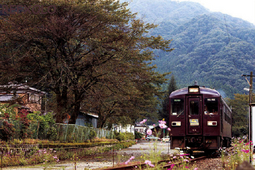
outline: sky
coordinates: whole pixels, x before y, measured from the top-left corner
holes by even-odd
[[[255,26],[255,0],[175,0],[180,2],[183,1],[188,1],[197,2],[199,3],[206,8],[213,12],[219,12],[230,15],[234,17],[240,18],[247,21],[253,23]]]

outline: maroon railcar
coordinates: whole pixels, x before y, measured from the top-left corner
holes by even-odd
[[[170,133],[171,145],[171,149],[180,148],[181,150],[185,150],[190,148],[192,150],[197,150],[210,151],[219,149],[221,147],[229,147],[230,145],[232,126],[232,114],[231,110],[221,96],[219,92],[213,89],[198,86],[194,85],[196,86],[191,86],[177,90],[171,93],[169,98],[170,106],[169,126],[171,129]]]

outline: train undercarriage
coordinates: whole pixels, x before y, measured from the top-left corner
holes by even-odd
[[[231,139],[227,137],[215,136],[181,136],[179,137],[171,137],[171,148],[175,148],[183,150],[201,151],[212,150],[217,150],[220,148],[226,147],[230,147],[231,141]]]

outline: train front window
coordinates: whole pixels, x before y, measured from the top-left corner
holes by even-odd
[[[173,115],[177,115],[179,118],[179,116],[184,114],[184,100],[182,99],[171,99],[171,114]]]
[[[199,113],[199,101],[193,100],[191,102],[190,100],[189,111],[189,115],[198,115]]]
[[[205,98],[204,105],[204,114],[207,115],[218,115],[218,100],[215,98]]]

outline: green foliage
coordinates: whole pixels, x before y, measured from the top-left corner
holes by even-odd
[[[161,108],[159,110],[159,117],[160,115],[159,119],[165,119],[166,121],[167,126],[169,126],[169,112],[170,114],[169,107],[169,97],[172,92],[176,90],[177,90],[177,88],[176,81],[174,76],[173,74],[168,85],[167,92],[166,90],[164,98],[161,104]]]
[[[174,50],[170,53],[165,53],[161,51],[155,51],[155,55],[160,56],[151,63],[157,65],[156,71],[162,73],[171,71],[175,76],[179,87],[186,87],[193,84],[196,79],[200,85],[213,88],[221,91],[222,96],[233,98],[235,93],[243,93],[243,88],[249,86],[241,75],[250,73],[251,71],[255,72],[254,63],[255,43],[254,39],[255,31],[255,26],[243,20],[219,13],[212,13],[198,3],[190,2],[180,2],[164,0],[157,1],[137,0],[131,2],[129,6],[133,12],[138,12],[141,17],[145,20],[151,22],[158,22],[159,26],[149,32],[149,35],[160,35],[166,39],[172,39],[171,46]]]
[[[123,141],[114,145],[114,149],[118,150],[119,149],[127,148],[135,144],[135,141],[133,140],[131,141]]]
[[[4,104],[0,103],[0,121],[1,125],[0,130],[0,137],[1,139],[6,141],[12,139],[15,135],[15,130],[16,130],[14,125],[13,122],[15,119],[16,114],[15,109],[14,109],[16,105],[11,105],[11,106],[8,104]]]
[[[19,109],[14,121],[16,125],[19,124],[19,125],[20,126],[15,128],[17,129],[15,133],[16,133],[16,138],[23,139],[30,137],[30,135],[31,135],[29,131],[31,130],[29,129],[30,123],[28,117],[27,119],[28,111],[24,109]]]
[[[232,106],[232,136],[237,137],[241,137],[248,134],[248,130],[249,108],[249,104],[248,106],[249,100],[249,96],[244,94],[235,94],[234,97],[234,99],[227,99],[227,102],[229,106]],[[255,97],[254,96],[252,100],[255,101]]]
[[[14,125],[7,120],[4,120],[3,123],[3,127],[4,128],[0,129],[0,135],[1,139],[6,141],[11,139],[14,135],[15,134],[15,130]],[[5,118],[8,119],[8,114],[6,113],[5,112],[6,116]]]
[[[133,140],[135,137],[133,133],[127,132],[123,132],[125,133],[114,131],[114,138],[119,140],[120,141]]]
[[[36,147],[32,147],[34,148],[30,148],[27,152],[21,151],[20,152],[21,148],[17,148],[18,152],[19,150],[18,154],[13,152],[16,152],[16,149],[15,151],[11,151],[15,154],[9,154],[10,152],[4,155],[1,162],[0,160],[0,165],[1,167],[12,166],[33,165],[43,163],[55,163],[59,161],[58,157],[57,157],[55,152],[53,150],[45,149],[40,149]]]
[[[34,138],[38,136],[39,139],[43,139],[56,140],[57,134],[57,133],[56,129],[54,125],[55,125],[55,121],[54,120],[53,115],[51,112],[46,114],[47,115],[40,115],[40,112],[33,112],[35,113],[28,114],[27,117],[32,123],[31,126],[32,131],[33,129]]]
[[[20,106],[16,104],[14,105],[12,105],[0,103],[0,118],[1,118],[5,117],[4,113],[8,113],[9,117],[9,118],[14,119],[15,115],[16,115],[15,108],[16,107]]]
[[[250,158],[254,154],[252,154],[253,152],[250,152],[250,147],[251,149],[250,145],[253,145],[251,140],[249,142],[247,138],[243,138],[237,137],[239,138],[232,138],[232,140],[231,147],[224,150],[220,150],[221,152],[221,159],[223,167],[230,169],[243,169],[240,167],[246,167],[248,170],[251,166],[252,169],[252,166],[248,163]],[[244,161],[247,162],[247,165],[241,165]],[[250,167],[246,166],[249,165],[250,165]],[[253,149],[251,150],[252,151]]]
[[[135,139],[141,139],[143,136],[143,134],[139,132],[135,131]]]
[[[92,139],[96,137],[96,131],[92,129],[91,128],[89,135],[89,139]]]

